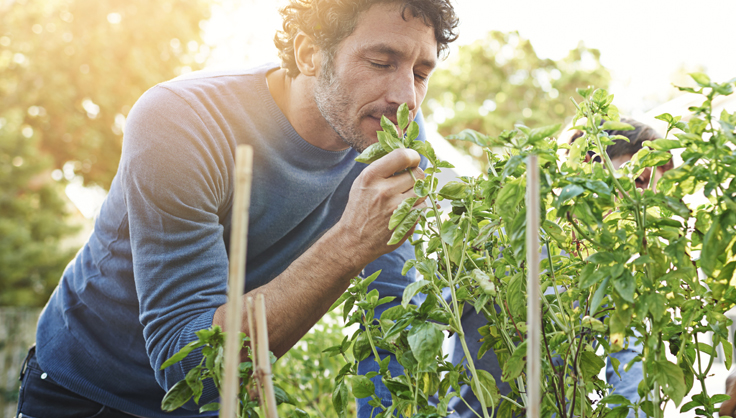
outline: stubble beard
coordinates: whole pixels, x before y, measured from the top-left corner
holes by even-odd
[[[314,92],[314,99],[322,116],[339,137],[348,145],[360,153],[376,141],[365,137],[359,126],[363,115],[355,115],[356,120],[351,120],[348,111],[350,104],[349,94],[342,85],[339,78],[335,75],[332,68],[324,67],[318,78],[317,85]]]

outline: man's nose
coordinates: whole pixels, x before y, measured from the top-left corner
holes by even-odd
[[[416,91],[413,71],[406,71],[402,70],[396,72],[392,83],[388,86],[387,97],[387,101],[392,104],[399,105],[406,103],[413,115],[417,104],[416,99]]]

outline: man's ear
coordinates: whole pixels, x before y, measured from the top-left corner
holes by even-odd
[[[316,76],[319,70],[321,61],[321,55],[318,47],[312,38],[303,32],[299,31],[294,38],[294,50],[295,60],[301,74],[308,76]]]

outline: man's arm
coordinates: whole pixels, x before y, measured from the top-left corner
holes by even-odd
[[[355,181],[351,189],[348,203],[341,219],[283,272],[269,283],[247,294],[261,293],[265,295],[270,347],[276,356],[283,355],[324,315],[332,304],[347,288],[350,282],[368,264],[380,256],[398,248],[402,244],[386,245],[392,233],[387,227],[390,216],[398,205],[406,198],[415,196],[413,189],[414,181],[408,172],[398,173],[409,167],[418,167],[420,160],[419,154],[411,150],[402,149],[393,152],[366,168]],[[212,324],[224,325],[228,304],[217,308]],[[423,178],[421,170],[415,168],[415,176]],[[244,325],[248,322],[244,313]]]

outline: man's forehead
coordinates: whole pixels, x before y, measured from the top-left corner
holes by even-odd
[[[398,58],[409,58],[407,52],[402,50],[391,44],[383,42],[370,42],[363,45],[361,49],[365,52],[374,53],[392,56]],[[427,67],[430,69],[434,69],[437,64],[437,61],[435,57],[423,57],[419,56],[417,60],[417,65]]]

